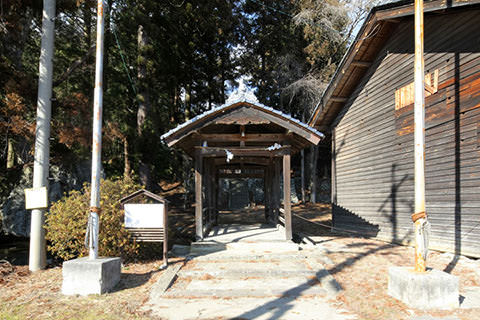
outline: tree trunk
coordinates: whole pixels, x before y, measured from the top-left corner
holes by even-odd
[[[129,147],[127,138],[124,138],[123,140],[124,154],[124,179],[130,179],[131,177],[131,166],[129,158],[129,154],[128,147]]]
[[[187,84],[186,88],[185,99],[185,121],[186,121],[190,120],[191,116],[191,84]]]
[[[84,22],[85,49],[88,52],[84,58],[84,62],[90,65],[93,61],[91,57],[95,51],[96,46],[95,43],[92,43],[92,3],[86,0],[83,5],[82,11]],[[88,73],[89,79],[93,79],[94,73],[93,68],[88,68]],[[93,93],[89,87],[88,92],[88,96],[93,96]],[[60,80],[57,80],[54,86],[59,85]],[[67,79],[68,76],[64,78],[64,75],[58,79]],[[69,68],[64,74],[70,70]]]
[[[184,203],[184,209],[186,210],[188,207],[189,201],[189,197],[188,197],[190,189],[191,182],[190,179],[191,179],[190,174],[190,164],[187,155],[183,154],[182,153],[183,173],[183,177],[184,193],[183,197]]]
[[[7,146],[7,159],[6,168],[9,169],[14,167],[15,163],[15,159],[14,142],[12,138],[8,136],[7,141],[8,139]]]
[[[84,2],[82,10],[84,23],[84,28],[85,43],[86,45],[84,49],[89,50],[92,44],[91,41],[91,31],[92,13],[89,2]]]
[[[145,31],[143,26],[139,24],[138,29],[137,37],[138,53],[138,65],[137,76],[139,84],[139,90],[138,95],[139,105],[137,113],[137,132],[139,136],[143,136],[143,128],[148,113],[149,107],[149,101],[148,88],[146,84],[146,58],[144,54],[145,48],[147,44],[148,39]]]
[[[148,86],[146,83],[147,76],[146,59],[145,52],[148,41],[148,38],[143,26],[139,24],[137,34],[138,58],[138,65],[137,76],[139,85],[138,96],[138,102],[139,104],[137,112],[137,132],[140,143],[137,144],[137,152],[140,156],[139,161],[139,167],[138,172],[141,183],[148,189],[150,189],[152,185],[150,167],[147,159],[148,155],[144,154],[142,148],[145,140],[144,128],[149,109],[150,109]]]
[[[180,96],[180,89],[175,80],[173,103],[173,108],[171,117],[171,121],[175,123],[178,123],[180,119],[179,118],[179,108],[181,99]]]

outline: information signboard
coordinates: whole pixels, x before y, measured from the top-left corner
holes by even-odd
[[[165,203],[159,203],[157,204],[124,204],[125,218],[125,228],[165,228],[164,213]]]

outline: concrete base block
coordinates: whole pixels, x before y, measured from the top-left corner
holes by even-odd
[[[401,267],[389,267],[388,294],[406,304],[410,307],[421,309],[451,309],[459,307],[459,281],[457,277],[438,270],[431,269],[424,273],[416,273],[413,268]]]
[[[102,294],[111,290],[120,280],[121,268],[121,259],[117,257],[111,258],[100,258],[92,260],[87,257],[65,261],[63,264],[63,268],[62,272],[63,276],[62,293],[66,295],[72,295],[77,294],[81,295],[98,294]]]

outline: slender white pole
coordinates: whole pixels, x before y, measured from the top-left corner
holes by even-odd
[[[97,29],[96,52],[96,67],[95,78],[94,101],[93,133],[92,150],[92,169],[91,190],[90,213],[90,221],[89,228],[91,229],[86,231],[90,233],[89,242],[89,259],[98,259],[98,245],[99,225],[100,203],[100,189],[102,134],[102,128],[103,80],[103,63],[104,41],[104,16],[103,14],[104,4],[103,0],[97,0]]]
[[[49,161],[49,147],[52,91],[54,40],[55,0],[43,0],[43,7],[42,29],[41,42],[41,48],[39,66],[39,78],[37,108],[36,131],[33,182],[33,188],[44,187],[48,187]],[[45,209],[33,209],[31,217],[30,246],[29,257],[29,270],[36,271],[45,268],[46,264],[45,232],[43,227]]]
[[[412,216],[415,226],[415,238],[416,242],[415,259],[415,270],[419,272],[425,272],[426,268],[426,255],[428,250],[425,239],[424,227],[427,222],[427,217],[425,207],[425,123],[424,70],[424,32],[423,9],[423,0],[415,0],[415,14],[414,18],[415,28],[415,47],[414,70],[414,144],[414,150],[415,158],[414,167],[415,172],[414,176],[415,202],[415,212]]]

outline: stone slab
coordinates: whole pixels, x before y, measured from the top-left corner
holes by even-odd
[[[455,317],[439,317],[425,316],[422,316],[418,317],[414,317],[409,320],[460,320],[459,318]]]
[[[182,245],[174,244],[170,252],[169,251],[169,256],[179,257],[183,257],[187,256],[190,252],[190,246],[186,245]]]
[[[144,311],[151,311],[151,316],[163,319],[292,319],[355,319],[338,305],[329,305],[332,300],[330,289],[334,280],[322,264],[321,253],[316,246],[302,251],[297,244],[284,240],[285,234],[279,232],[273,237],[275,231],[264,229],[259,230],[251,227],[233,226],[231,230],[217,228],[215,233],[204,240],[192,244],[192,252],[187,257],[185,267],[180,270],[170,288],[158,295],[152,293],[158,289],[153,288],[148,304],[144,306]],[[314,256],[315,264],[306,262],[310,255]],[[226,234],[233,231],[231,235]]]
[[[461,298],[460,300],[461,302],[460,307],[463,309],[479,308],[480,310],[480,287],[474,286],[476,287],[464,287],[461,294]]]
[[[285,253],[281,254],[271,253],[254,253],[234,251],[223,251],[211,253],[207,255],[191,255],[188,257],[196,261],[208,263],[207,262],[215,263],[220,260],[227,261],[239,261],[237,262],[252,260],[258,260],[276,262],[281,262],[287,260],[303,260],[306,256],[300,251],[297,253]]]
[[[296,276],[298,277],[278,278],[273,279],[259,278],[228,279],[226,278],[216,278],[205,280],[193,279],[186,287],[187,290],[202,290],[208,288],[208,290],[222,290],[226,291],[245,290],[259,290],[268,292],[273,288],[280,292],[287,292],[292,289],[301,288],[302,290],[306,290],[316,285],[320,286],[315,277],[309,278]]]
[[[283,240],[282,241],[260,242],[255,243],[241,242],[235,242],[227,244],[227,250],[241,250],[247,252],[254,253],[256,252],[279,253],[296,252],[300,250],[298,244],[289,241]]]
[[[347,313],[345,310],[331,307],[323,298],[319,299],[306,297],[269,297],[265,298],[257,297],[252,298],[244,297],[220,299],[216,298],[197,299],[189,297],[181,299],[157,299],[151,309],[152,315],[162,319],[177,320],[202,319],[253,319],[257,320],[276,319],[301,320],[316,320],[321,319],[338,320],[355,319],[356,317]]]
[[[229,279],[238,279],[250,277],[257,277],[269,279],[269,278],[288,277],[316,277],[318,273],[313,271],[307,270],[280,270],[268,269],[262,270],[261,268],[251,269],[245,269],[241,268],[234,270],[193,270],[181,271],[178,275],[182,277],[193,278],[211,277]]]
[[[63,274],[62,293],[66,295],[78,295],[101,294],[111,291],[120,280],[121,268],[121,259],[117,257],[110,257],[94,259],[90,259],[87,257],[66,261],[63,263],[62,276]]]
[[[328,294],[332,296],[335,296],[340,293],[343,289],[333,276],[325,269],[323,264],[319,262],[317,258],[307,258],[306,261],[309,266],[315,271],[317,279],[325,290],[327,290]]]
[[[187,297],[204,298],[208,297],[215,298],[228,298],[251,297],[274,297],[272,296],[281,297],[302,297],[307,296],[324,297],[328,296],[328,292],[320,286],[313,287],[307,286],[300,286],[284,290],[278,288],[268,289],[233,289],[229,290],[207,289],[185,290],[178,290],[168,291],[162,296],[165,298],[183,298]]]
[[[404,267],[389,267],[388,294],[406,304],[410,307],[421,309],[449,309],[458,308],[459,304],[459,281],[457,277],[451,275],[441,271],[433,269],[428,270],[424,273],[416,273],[412,268]]]
[[[154,300],[162,296],[165,292],[170,286],[173,282],[178,272],[181,268],[184,265],[181,263],[176,263],[178,264],[171,265],[165,270],[155,284],[153,285],[150,296],[150,299]]]
[[[294,253],[299,251],[299,246],[292,242],[283,241],[281,242],[273,242],[251,243],[242,242],[238,243],[228,243],[230,244],[206,242],[192,243],[190,255],[194,256],[209,255],[221,252],[222,256],[226,250],[228,254],[237,255],[241,255],[243,256],[251,254],[288,253]]]
[[[273,261],[263,260],[262,258],[242,261],[239,260],[229,261],[222,260],[209,263],[207,262],[195,264],[194,269],[192,270],[201,271],[226,271],[226,270],[238,272],[248,271],[256,271],[260,272],[267,271],[294,271],[309,270],[302,260],[285,259],[285,261],[281,261],[279,256],[279,260]],[[199,261],[196,258],[195,261]]]
[[[250,242],[267,241],[285,241],[285,232],[273,226],[264,224],[258,224],[254,225],[221,225],[213,227],[211,231],[205,240],[226,243]]]

